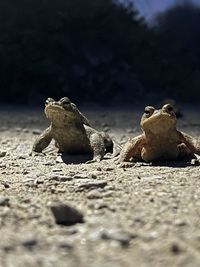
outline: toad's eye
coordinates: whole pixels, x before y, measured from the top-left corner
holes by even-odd
[[[163,108],[166,112],[170,113],[174,111],[174,109],[172,105],[168,104],[166,104],[166,106],[165,104]]]
[[[147,117],[148,116],[152,115],[155,109],[153,107],[149,106],[147,106],[144,111],[144,113]]]
[[[69,105],[71,103],[69,99],[67,98],[63,98],[59,101],[63,104],[61,105]]]
[[[147,115],[150,115],[150,110],[146,110],[143,112]]]
[[[167,109],[169,112],[173,111],[173,107],[171,105],[167,107]]]
[[[47,105],[54,102],[54,99],[52,98],[48,98],[45,102],[46,106]]]
[[[66,100],[65,99],[62,103],[66,105],[71,103],[69,102],[71,101]]]

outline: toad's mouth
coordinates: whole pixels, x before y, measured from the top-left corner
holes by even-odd
[[[144,131],[149,131],[157,133],[161,133],[166,132],[176,127],[176,121],[169,113],[161,111],[157,111],[159,112],[156,112],[150,117],[142,122],[141,121],[141,126]]]
[[[58,116],[60,114],[61,115],[65,113],[66,115],[67,113],[67,111],[60,105],[56,103],[49,103],[51,104],[47,104],[45,107],[45,113],[48,117],[48,115],[57,113]]]
[[[56,111],[65,110],[60,104],[55,102],[56,103],[49,103],[45,105],[45,110],[48,111],[53,110],[51,111]]]
[[[73,119],[73,113],[64,109],[61,105],[53,103],[54,104],[48,104],[45,108],[45,114],[48,120],[54,124],[60,127],[60,126],[65,125],[65,124]]]

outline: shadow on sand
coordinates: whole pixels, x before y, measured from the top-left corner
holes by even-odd
[[[87,163],[87,162],[92,160],[93,156],[92,154],[78,154],[74,155],[68,154],[63,153],[58,156],[59,159],[60,157],[60,161],[61,161],[66,164],[74,164]]]
[[[77,164],[86,163],[90,163],[94,162],[93,159],[93,154],[70,154],[62,153],[57,156],[57,162],[61,162],[67,164]],[[111,156],[109,153],[105,155],[103,159],[106,160],[110,159],[112,158],[112,154]]]
[[[160,166],[161,167],[167,167],[182,168],[186,167],[199,166],[200,164],[200,162],[198,160],[194,159],[190,160],[186,160],[172,161],[164,161],[166,162],[159,161],[153,162],[152,161],[151,166],[156,167],[154,166],[158,167]]]

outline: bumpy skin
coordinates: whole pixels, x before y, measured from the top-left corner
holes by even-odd
[[[32,150],[36,152],[42,152],[50,143],[53,138],[55,141],[56,147],[58,147],[61,152],[65,152],[69,154],[88,154],[93,153],[93,161],[99,161],[103,159],[104,155],[108,152],[112,152],[113,147],[113,143],[109,135],[103,132],[99,132],[92,128],[89,122],[85,116],[79,111],[75,104],[70,101],[68,97],[64,97],[57,101],[51,98],[47,98],[45,106],[45,113],[47,117],[51,123],[49,127],[43,131],[43,132],[35,142]]]
[[[129,162],[131,158],[133,162],[142,160],[146,162],[161,161],[166,160],[166,161],[183,159],[188,157],[189,158],[196,158],[195,154],[200,155],[200,142],[185,133],[181,132],[176,129],[176,116],[174,112],[173,108],[170,104],[166,104],[160,110],[156,110],[154,107],[146,106],[144,114],[141,119],[141,127],[144,133],[134,138],[130,138],[123,148],[120,154],[119,162],[123,165],[122,163]]]

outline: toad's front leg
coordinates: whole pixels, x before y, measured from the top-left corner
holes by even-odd
[[[127,166],[127,162],[129,162],[131,158],[132,158],[137,161],[137,160],[141,160],[141,154],[142,148],[145,142],[144,143],[144,139],[143,135],[139,135],[139,136],[134,138],[130,138],[126,144],[124,146],[121,151],[119,159],[120,167],[125,167]]]
[[[39,153],[43,151],[50,143],[52,139],[51,134],[51,127],[49,127],[43,131],[41,135],[37,138],[33,145],[32,151],[34,152],[38,152]]]

